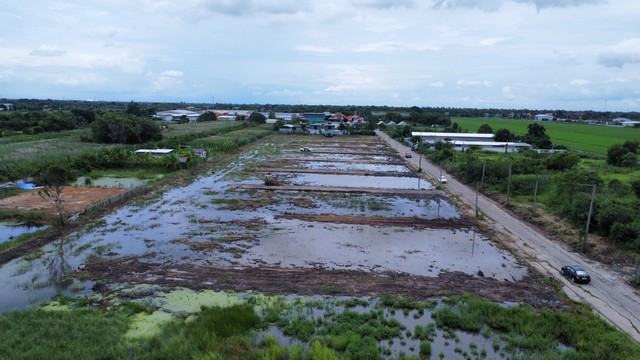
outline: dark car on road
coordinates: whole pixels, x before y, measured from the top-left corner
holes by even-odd
[[[561,274],[576,283],[589,283],[591,280],[590,276],[584,268],[579,265],[568,265],[562,267],[560,271]]]

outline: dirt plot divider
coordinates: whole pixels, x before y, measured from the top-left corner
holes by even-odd
[[[431,198],[441,198],[447,195],[446,193],[440,190],[428,190],[406,189],[363,188],[343,187],[302,186],[304,185],[271,185],[249,184],[239,184],[231,186],[237,189],[254,190],[281,191],[323,192],[336,193],[358,193],[390,195],[422,195]]]
[[[393,158],[384,161],[380,160],[362,159],[355,160],[343,159],[331,159],[316,157],[303,157],[305,158],[297,157],[284,157],[277,159],[280,161],[308,162],[316,162],[339,163],[344,163],[349,164],[353,163],[358,164],[366,164],[389,165],[406,165],[406,161],[396,160],[394,162]]]
[[[280,173],[284,172],[291,173],[300,173],[323,174],[348,175],[367,176],[382,176],[405,177],[415,177],[414,173],[406,172],[394,172],[372,171],[363,170],[361,171],[348,170],[328,169],[307,169],[285,168],[259,168],[258,171],[262,173]]]

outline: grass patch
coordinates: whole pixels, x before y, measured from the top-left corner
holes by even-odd
[[[551,352],[557,356],[566,356],[571,353],[586,359],[601,359],[610,358],[613,353],[617,359],[633,359],[640,358],[640,346],[626,335],[596,316],[587,305],[579,304],[572,304],[567,311],[537,310],[525,305],[507,308],[485,300],[468,297],[453,298],[449,306],[439,309],[432,314],[439,328],[451,328],[479,334],[485,324],[504,339],[507,349],[513,352],[522,351],[531,355]],[[560,351],[561,345],[569,347],[569,350]],[[493,347],[499,347],[496,343]]]
[[[7,359],[93,359],[122,358],[126,351],[126,346],[121,337],[128,327],[127,316],[124,312],[114,311],[104,312],[99,310],[85,309],[74,309],[62,311],[50,311],[38,309],[26,311],[17,311],[0,316],[0,354]]]

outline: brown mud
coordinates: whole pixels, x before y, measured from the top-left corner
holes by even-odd
[[[533,274],[517,282],[502,282],[495,279],[478,275],[474,276],[458,272],[442,272],[436,277],[415,276],[403,273],[384,272],[380,273],[374,272],[297,268],[261,267],[233,267],[197,266],[187,262],[178,264],[158,264],[146,262],[137,258],[98,259],[72,275],[108,282],[140,284],[153,284],[171,287],[184,287],[197,290],[206,289],[217,291],[233,291],[240,292],[253,291],[273,295],[294,294],[301,295],[364,296],[399,295],[417,299],[444,296],[472,294],[498,302],[522,302],[536,307],[555,308],[563,306],[553,289],[545,285],[542,279]],[[107,287],[99,281],[93,287],[108,292]]]

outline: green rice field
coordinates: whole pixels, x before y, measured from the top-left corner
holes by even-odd
[[[572,149],[602,155],[606,155],[608,148],[614,144],[623,143],[628,140],[640,140],[640,128],[628,128],[612,127],[579,123],[541,122],[554,144],[567,146]],[[523,135],[527,133],[529,124],[535,122],[531,120],[501,119],[488,118],[452,118],[452,122],[457,122],[464,130],[475,133],[482,124],[489,124],[494,131],[505,128],[518,135]]]

